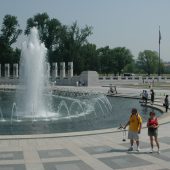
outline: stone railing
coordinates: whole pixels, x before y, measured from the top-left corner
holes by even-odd
[[[72,86],[103,86],[113,84],[121,84],[140,83],[147,83],[149,84],[157,82],[169,82],[170,84],[170,77],[168,76],[153,76],[149,77],[145,76],[122,76],[100,76],[94,71],[84,71],[78,76],[73,76],[71,77],[67,74],[65,74],[65,77],[59,76],[55,78],[51,76],[49,78],[51,85],[55,85]],[[6,84],[17,85],[19,81],[19,77],[13,76],[9,76],[11,77],[0,77],[0,84]]]

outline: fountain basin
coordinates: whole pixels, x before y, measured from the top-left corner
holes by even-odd
[[[140,112],[143,118],[144,122],[147,120],[150,111],[155,111],[158,117],[162,114],[160,111],[151,108],[143,107],[141,105],[137,99],[133,99],[118,97],[107,97],[103,95],[86,94],[81,94],[75,93],[73,97],[73,93],[59,94],[44,94],[44,99],[51,102],[44,102],[48,106],[46,111],[43,110],[42,113],[31,114],[30,113],[28,117],[26,114],[15,113],[11,118],[12,112],[12,107],[15,100],[15,92],[0,92],[1,108],[0,131],[0,135],[15,135],[38,134],[63,133],[64,132],[75,132],[95,130],[111,128],[117,127],[121,123],[125,123],[128,119],[132,107],[136,107]],[[22,110],[18,108],[17,110]],[[47,104],[51,103],[51,105]]]

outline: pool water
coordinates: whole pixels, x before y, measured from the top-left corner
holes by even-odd
[[[138,99],[125,98],[119,97],[112,97],[89,95],[75,95],[71,97],[69,96],[63,96],[56,94],[52,96],[47,95],[45,100],[49,101],[50,98],[51,105],[48,112],[58,112],[58,109],[61,104],[60,100],[64,100],[69,99],[69,100],[66,106],[72,110],[68,113],[61,110],[62,114],[58,113],[59,116],[56,118],[55,116],[48,118],[38,118],[34,119],[22,118],[21,121],[16,121],[15,117],[11,118],[11,114],[12,106],[15,101],[15,92],[0,92],[0,106],[1,110],[0,133],[2,135],[9,135],[42,134],[57,133],[70,132],[85,131],[103,129],[117,127],[121,124],[125,124],[128,120],[131,113],[131,109],[135,107],[141,115],[144,123],[146,123],[150,111],[154,111],[158,117],[162,114],[160,111],[152,108],[141,106]],[[81,107],[85,107],[82,109],[89,113],[84,114],[80,114]],[[70,104],[71,106],[70,98],[72,98],[74,103],[70,108]],[[96,101],[96,97],[100,100],[95,104],[90,104]],[[6,120],[2,122],[2,116]],[[94,107],[93,109],[89,109],[89,107]],[[83,105],[80,107],[80,103]],[[67,110],[66,108],[62,110]]]

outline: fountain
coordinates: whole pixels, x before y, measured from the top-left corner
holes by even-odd
[[[20,67],[20,81],[19,88],[14,92],[0,92],[1,99],[0,112],[0,134],[25,134],[67,132],[89,130],[99,129],[113,127],[118,125],[120,120],[124,119],[127,120],[128,115],[127,113],[127,108],[134,103],[139,106],[139,102],[134,101],[131,103],[127,103],[133,101],[128,99],[125,104],[122,104],[122,99],[108,99],[104,94],[96,94],[91,91],[74,92],[70,90],[54,91],[50,91],[48,80],[46,66],[46,54],[47,50],[42,42],[41,44],[38,36],[38,32],[36,28],[32,28],[27,41],[23,43],[22,48]],[[111,101],[114,101],[111,105]],[[122,107],[126,105],[126,108]],[[111,106],[114,104],[114,107]],[[117,108],[117,110],[113,109]]]
[[[34,112],[35,113],[34,117],[44,116],[42,110],[44,105],[43,102],[43,93],[45,85],[45,80],[47,80],[47,78],[45,72],[45,68],[46,52],[47,50],[42,42],[41,44],[40,41],[38,37],[38,32],[36,28],[35,27],[31,29],[30,37],[29,35],[28,41],[24,42],[22,45],[21,57],[20,68],[20,81],[21,85],[23,85],[24,89],[22,93],[18,92],[17,93],[17,104],[18,108],[22,108],[22,110],[24,110],[19,112],[23,114],[20,116],[32,116]]]
[[[90,94],[87,99],[83,93],[80,94],[67,91],[65,94],[56,93],[54,94],[47,90],[49,85],[48,80],[46,66],[46,56],[47,50],[44,45],[44,44],[39,41],[38,31],[35,27],[30,30],[30,34],[27,40],[22,45],[21,57],[20,64],[20,68],[19,87],[16,91],[16,98],[12,105],[11,115],[6,116],[6,120],[10,121],[11,125],[16,124],[13,122],[27,122],[48,121],[67,120],[74,121],[74,119],[77,119],[82,116],[84,120],[87,120],[87,114],[94,114],[96,118],[100,109],[103,115],[111,111],[105,106],[103,111],[102,105],[106,105],[109,103],[105,96],[105,102],[103,102],[103,99],[98,96],[94,94],[92,98]],[[1,110],[1,120],[4,120],[3,114]],[[96,111],[95,106],[99,109]]]

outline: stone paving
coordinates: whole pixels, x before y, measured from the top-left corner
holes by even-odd
[[[126,142],[122,141],[123,137],[123,132],[117,129],[101,130],[96,133],[97,134],[88,132],[84,133],[80,132],[66,134],[64,138],[64,134],[44,135],[15,136],[0,136],[0,170],[111,170],[115,169],[130,170],[148,170],[152,169],[157,170],[170,170],[170,135],[169,131],[170,127],[170,113],[167,113],[159,120],[161,124],[159,128],[159,134],[160,148],[161,152],[159,155],[157,152],[156,146],[154,146],[154,152],[150,154],[150,147],[149,138],[147,135],[147,128],[143,127],[140,137],[140,152],[135,151],[129,152],[127,150],[129,146],[129,142],[126,138]],[[133,90],[129,90],[131,92],[131,94]],[[132,94],[136,94],[135,92]]]
[[[102,170],[121,169],[125,170],[130,169],[149,169],[147,170],[153,169],[157,170],[170,169],[170,135],[168,130],[166,130],[170,128],[170,123],[160,125],[159,130],[159,138],[161,149],[161,153],[159,154],[155,151],[157,151],[156,147],[154,148],[155,152],[153,153],[149,153],[150,148],[149,139],[147,135],[147,128],[142,129],[140,147],[141,148],[140,152],[134,151],[130,152],[126,151],[129,146],[129,142],[127,139],[124,143],[122,140],[122,132],[117,132],[101,134],[80,136],[45,138],[19,139],[6,139],[0,140],[0,170]]]

